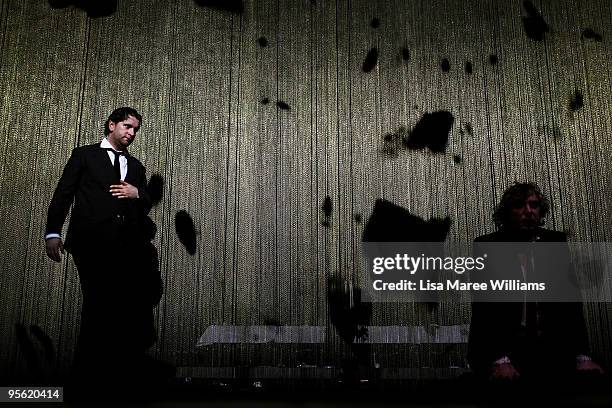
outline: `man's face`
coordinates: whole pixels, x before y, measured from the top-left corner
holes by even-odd
[[[517,230],[530,230],[539,226],[541,218],[541,202],[540,197],[536,194],[532,194],[524,199],[518,199],[513,203],[510,216],[511,228]]]
[[[108,141],[118,150],[125,150],[133,141],[140,125],[139,120],[132,116],[128,116],[128,118],[117,123],[109,121],[108,126],[110,132],[107,136]]]

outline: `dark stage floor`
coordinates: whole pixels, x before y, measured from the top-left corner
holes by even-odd
[[[467,375],[451,380],[399,381],[371,381],[348,384],[337,379],[299,381],[277,379],[273,381],[195,379],[176,378],[165,387],[124,389],[121,395],[115,389],[102,396],[102,390],[95,388],[87,394],[66,386],[64,403],[27,403],[29,407],[64,406],[71,407],[141,406],[152,407],[317,407],[379,407],[409,406],[414,407],[469,407],[537,405],[561,407],[612,407],[612,383],[608,377],[585,381],[570,381],[562,384],[544,385],[540,382],[533,384],[522,383],[493,385],[481,383]],[[22,403],[0,405],[23,407]]]

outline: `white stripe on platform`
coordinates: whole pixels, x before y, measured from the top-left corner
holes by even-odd
[[[327,330],[322,326],[245,326],[211,325],[205,330],[196,343],[196,347],[210,346],[216,344],[248,344],[281,343],[306,344],[325,343]],[[379,344],[447,344],[466,343],[469,330],[469,324],[442,326],[433,325],[429,327],[421,326],[368,326],[368,337],[354,342],[358,343]]]

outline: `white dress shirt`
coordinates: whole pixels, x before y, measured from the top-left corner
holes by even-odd
[[[121,180],[124,181],[127,173],[127,157],[124,155],[119,156]],[[114,149],[105,137],[101,142],[100,147],[104,149],[111,148],[109,149]],[[114,159],[115,155],[112,151],[107,151],[111,164],[114,164]]]

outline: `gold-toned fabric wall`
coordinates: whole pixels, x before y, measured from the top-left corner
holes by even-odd
[[[295,343],[265,348],[251,344],[196,349],[196,340],[209,325],[306,325],[328,327],[327,342],[315,351],[315,364],[335,364],[349,351],[329,321],[327,281],[332,275],[357,284],[362,232],[376,199],[385,198],[424,218],[449,216],[452,220],[450,239],[467,241],[494,229],[491,213],[503,190],[515,180],[537,182],[551,198],[554,207],[546,225],[567,232],[574,241],[612,241],[612,118],[609,28],[612,14],[609,0],[535,2],[551,28],[542,42],[527,37],[521,19],[522,1],[372,1],[246,0],[242,14],[199,6],[193,1],[122,0],[110,17],[92,18],[79,8],[52,9],[46,1],[2,0],[0,12],[0,148],[2,171],[0,181],[0,365],[7,376],[28,372],[27,360],[17,339],[20,326],[38,325],[50,337],[58,356],[48,369],[64,371],[70,364],[79,324],[80,295],[75,266],[68,255],[57,265],[45,257],[43,236],[47,206],[72,148],[102,140],[102,124],[114,107],[133,106],[144,116],[142,128],[130,150],[152,173],[164,177],[163,199],[150,213],[159,228],[155,241],[166,289],[156,313],[159,339],[151,353],[178,366],[292,365],[301,349]],[[390,152],[384,137],[413,127],[425,112],[449,110],[455,118],[445,154],[399,149]],[[469,304],[447,304],[431,310],[408,304],[378,304],[373,307],[372,325],[452,325],[469,323]],[[597,357],[611,363],[611,309],[606,304],[586,304],[585,309],[592,346]],[[423,345],[414,362],[414,349],[373,347],[384,365],[443,367],[448,358]],[[175,233],[175,214],[184,209],[193,217],[197,232],[197,252],[189,255]],[[375,46],[379,53],[377,64],[369,73],[362,70],[367,52]],[[569,108],[577,90],[583,97],[583,106]],[[587,27],[604,37],[600,40],[582,35]],[[329,218],[321,208],[328,195],[332,204]],[[449,69],[442,69],[441,60],[448,59]],[[469,60],[474,72],[465,71]]]

